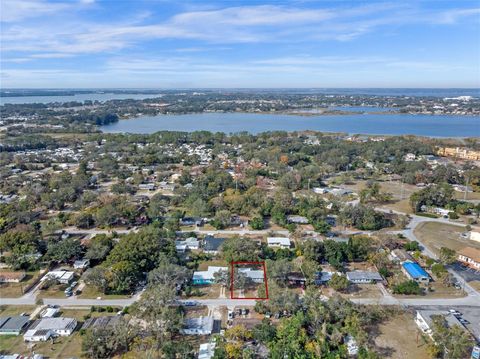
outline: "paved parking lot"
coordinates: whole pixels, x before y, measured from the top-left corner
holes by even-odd
[[[449,267],[453,269],[467,282],[476,281],[474,280],[480,281],[480,271],[475,270],[471,268],[463,266],[457,262]]]
[[[458,309],[462,314],[462,317],[470,322],[470,324],[465,325],[470,332],[476,337],[476,340],[480,342],[480,309],[478,308],[466,307],[462,307]]]

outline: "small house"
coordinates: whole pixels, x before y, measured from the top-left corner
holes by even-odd
[[[28,327],[30,320],[28,316],[13,316],[9,317],[0,317],[0,335],[19,335],[22,331]]]
[[[216,332],[219,332],[220,326],[220,321],[213,320],[213,317],[200,317],[198,318],[190,318],[185,320],[184,329],[180,330],[184,333],[182,334],[191,335],[209,335]]]
[[[297,215],[291,215],[287,216],[287,221],[288,223],[299,224],[308,224],[309,222],[309,221],[306,217]]]
[[[306,278],[305,277],[302,273],[292,272],[287,275],[287,279],[289,284],[293,286],[305,286],[306,282]]]
[[[223,244],[226,239],[227,238],[216,238],[212,236],[206,236],[204,240],[204,250],[206,253],[213,254],[217,254],[221,245]]]
[[[420,283],[428,284],[430,281],[430,277],[428,274],[419,264],[415,262],[408,261],[403,263],[402,264],[402,270],[406,276],[410,279]]]
[[[22,281],[25,277],[26,276],[25,272],[1,271],[0,272],[0,283],[18,283]]]
[[[51,271],[47,273],[44,277],[42,277],[41,281],[52,279],[56,279],[59,283],[64,284],[68,284],[73,280],[74,276],[74,272],[70,271],[60,270],[56,270],[58,271]]]
[[[200,359],[209,359],[213,358],[215,351],[216,343],[214,342],[210,343],[204,343],[200,344],[198,356],[197,358]]]
[[[277,248],[290,248],[291,244],[290,239],[286,237],[268,237],[267,240],[268,247]]]
[[[75,329],[77,325],[77,320],[73,318],[57,317],[59,318],[43,318],[34,322],[24,335],[24,340],[30,342],[45,341],[52,337],[59,336],[68,336],[72,334]]]
[[[76,260],[73,265],[74,269],[78,269],[83,270],[89,267],[90,263],[90,260],[88,259],[84,259],[80,260]]]
[[[251,268],[238,268],[238,272],[244,274],[245,276],[251,280],[256,283],[263,283],[265,278],[264,279],[265,275],[263,270],[255,270]]]
[[[445,311],[433,310],[418,310],[415,317],[415,321],[420,330],[425,334],[429,335],[432,339],[433,334],[432,327],[433,318],[436,316],[443,316],[446,322],[447,326],[451,328],[456,325],[465,330],[465,328],[458,319],[458,318],[450,313]]]
[[[383,277],[377,272],[363,271],[352,271],[346,273],[346,276],[349,281],[349,282],[357,284],[363,284],[374,283],[378,282],[383,281]]]
[[[198,250],[200,246],[200,243],[198,239],[194,237],[190,237],[186,239],[181,241],[175,241],[175,245],[177,253],[183,253],[187,251],[188,250]]]
[[[156,188],[154,183],[145,183],[143,184],[139,184],[138,187],[141,191],[142,190],[154,191],[155,189]]]
[[[51,318],[55,317],[58,313],[59,312],[59,308],[53,307],[47,307],[40,312],[40,317],[43,318]]]
[[[345,343],[347,347],[347,351],[349,356],[353,357],[357,356],[359,349],[357,342],[351,335],[347,335],[345,339]]]
[[[228,272],[228,267],[209,266],[207,270],[208,271],[194,271],[192,280],[194,285],[206,285],[213,284],[215,281],[215,274],[220,272],[223,271]]]
[[[322,285],[327,283],[332,277],[334,273],[332,272],[325,272],[321,271],[323,272],[317,272],[315,275],[314,283],[317,285]]]
[[[203,224],[203,220],[202,218],[190,217],[184,217],[180,219],[179,223],[183,226],[194,226],[194,225],[198,226],[202,226]]]

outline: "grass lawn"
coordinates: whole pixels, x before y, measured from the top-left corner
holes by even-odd
[[[212,259],[212,260],[200,262],[198,267],[198,271],[205,271],[207,270],[209,266],[214,266],[229,267],[229,266],[226,261],[225,261],[221,259]]]
[[[64,292],[67,287],[67,285],[54,285],[50,287],[50,288],[42,290],[38,290],[37,299],[52,298],[66,298],[66,297]]]
[[[478,280],[474,281],[468,282],[469,285],[475,289],[475,290],[480,291],[480,281],[476,281]]]
[[[425,297],[428,298],[454,298],[463,297],[467,294],[462,290],[459,290],[454,287],[453,286],[449,287],[445,285],[440,281],[435,281],[437,282],[432,282],[431,281],[430,286],[433,290],[434,291],[426,291],[426,293]]]
[[[81,358],[81,348],[82,338],[78,330],[84,322],[84,316],[89,314],[93,317],[112,315],[116,315],[117,309],[112,312],[94,312],[90,313],[90,309],[75,309],[61,308],[62,317],[76,318],[79,323],[75,332],[70,337],[59,337],[55,339],[53,345],[51,341],[32,344],[24,343],[23,336],[0,336],[0,353],[10,353],[31,354],[32,351],[50,358],[56,358],[61,359],[74,357]],[[28,307],[7,307],[0,312],[0,315],[6,315],[19,314],[21,311],[32,312],[34,307],[29,305]]]
[[[0,298],[15,298],[23,296],[23,288],[24,288],[33,281],[40,275],[39,271],[32,271],[30,272],[26,272],[25,278],[19,283],[4,283],[0,284]]]
[[[13,306],[9,306],[4,305],[0,306],[0,316],[13,316],[18,315],[22,313],[26,313],[30,314],[34,311],[35,307],[35,306],[31,305]]]
[[[36,354],[40,354],[50,358],[59,359],[75,357],[81,357],[81,337],[78,331],[67,337],[59,337],[55,339],[53,345],[51,341],[35,343],[24,343],[22,335],[16,336],[2,336],[0,342],[0,352],[5,353],[14,353],[26,355],[28,354],[32,354],[33,350]]]
[[[102,299],[121,299],[130,298],[130,295],[122,294],[104,294],[98,291],[95,287],[86,285],[82,290],[82,292],[80,295],[76,296],[81,299],[95,299],[98,297],[102,297]]]
[[[219,284],[214,284],[210,285],[201,285],[193,286],[193,293],[187,298],[196,299],[214,299],[219,298],[221,285]],[[227,294],[229,294],[228,292],[227,290]]]
[[[358,284],[354,285],[350,284],[347,290],[347,292],[343,293],[339,293],[342,297],[351,299],[352,298],[379,298],[383,296],[376,284]]]
[[[480,243],[466,239],[460,237],[460,234],[465,231],[464,227],[441,223],[431,222],[425,222],[418,225],[414,232],[414,233],[425,246],[436,254],[438,255],[441,247],[447,247],[456,251],[468,246],[480,249]]]
[[[427,346],[420,335],[417,342],[417,335],[418,330],[412,315],[407,313],[403,313],[392,317],[386,322],[379,325],[375,334],[371,336],[376,347],[376,351],[380,353],[382,358],[399,359],[413,358],[418,359],[426,359],[430,358],[427,350]]]
[[[480,192],[470,192],[468,193],[467,194],[467,200],[480,200]],[[462,192],[454,191],[454,195],[456,199],[464,200],[464,193]]]

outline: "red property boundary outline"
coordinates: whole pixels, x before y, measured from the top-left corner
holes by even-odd
[[[232,260],[231,264],[230,283],[230,298],[232,299],[259,300],[268,300],[269,298],[268,289],[268,285],[266,271],[266,266],[265,261],[245,261],[233,262]],[[234,266],[239,264],[244,265],[261,265],[263,269],[264,276],[264,280],[266,295],[267,296],[263,298],[257,297],[243,297],[245,298],[234,297],[233,279],[234,271]]]

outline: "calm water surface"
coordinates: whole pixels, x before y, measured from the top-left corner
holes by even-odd
[[[351,134],[366,134],[399,135],[408,134],[435,137],[480,137],[480,118],[471,116],[437,115],[380,114],[344,115],[318,116],[303,116],[272,114],[229,113],[201,113],[199,114],[147,116],[121,121],[101,127],[102,131],[112,133],[139,133],[146,134],[164,130],[179,131],[192,131],[203,130],[230,133],[244,131],[255,133],[277,130],[291,131],[310,130],[329,132],[345,132]]]

